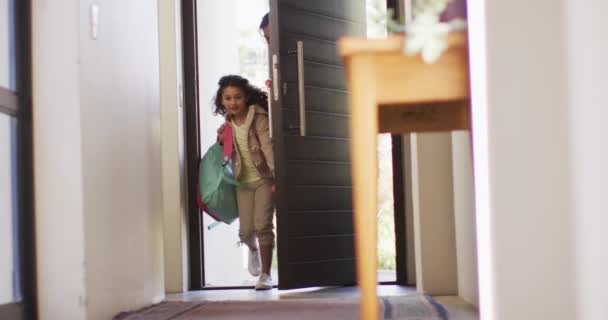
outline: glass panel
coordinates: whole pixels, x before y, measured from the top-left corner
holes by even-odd
[[[197,0],[199,25],[198,42],[199,49],[211,43],[222,43],[222,50],[216,52],[199,50],[199,79],[200,93],[201,147],[204,154],[215,141],[216,130],[224,122],[222,117],[212,115],[211,110],[208,106],[217,88],[217,82],[221,76],[228,73],[237,74],[239,69],[238,42],[238,31],[235,23],[226,23],[222,21],[233,14],[237,9],[236,0],[221,1],[209,0]],[[242,249],[236,246],[238,239],[238,220],[231,225],[221,225],[211,230],[204,228],[204,254],[205,286],[209,287],[226,286],[241,286],[254,279],[248,276]],[[215,220],[204,214],[203,225],[208,226]],[[223,28],[205,28],[201,25],[218,26],[223,25]],[[203,20],[204,24],[199,23]]]
[[[397,280],[396,273],[396,257],[394,207],[393,191],[392,142],[390,134],[380,134],[378,137],[378,148],[377,152],[378,158],[378,210],[377,214],[378,220],[378,282],[389,282]]]
[[[16,74],[15,49],[14,32],[15,28],[14,21],[14,0],[0,0],[0,86],[13,90],[16,90]]]
[[[0,304],[15,302],[17,282],[15,281],[16,277],[16,261],[15,254],[17,253],[16,246],[16,219],[17,200],[16,177],[17,173],[16,166],[16,120],[4,114],[0,114]]]

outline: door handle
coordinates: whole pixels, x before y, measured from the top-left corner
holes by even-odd
[[[277,54],[273,54],[272,57],[272,92],[274,100],[277,101],[279,100],[279,94],[278,73],[278,59]]]
[[[295,129],[299,128],[300,134],[300,136],[306,136],[306,105],[305,98],[304,63],[304,50],[303,41],[296,41],[296,50],[289,50],[287,53],[290,55],[296,55],[297,61],[297,71],[298,93],[299,115],[299,127],[291,125],[290,124],[289,129]],[[284,83],[284,96],[286,93],[286,83]]]
[[[297,41],[297,62],[298,84],[298,98],[299,102],[300,124],[300,136],[306,136],[306,105],[305,100],[304,67],[304,50],[303,41]]]

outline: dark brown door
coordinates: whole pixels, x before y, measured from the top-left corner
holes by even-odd
[[[365,0],[271,0],[270,26],[271,30],[270,68],[273,83],[270,97],[278,192],[277,206],[279,289],[315,286],[347,285],[356,283],[353,230],[347,94],[344,69],[336,48],[337,39],[345,35],[365,35]]]

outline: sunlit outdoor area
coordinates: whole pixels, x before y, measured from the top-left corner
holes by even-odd
[[[245,77],[254,85],[265,90],[265,82],[268,78],[267,57],[267,45],[258,28],[262,18],[268,11],[268,0],[199,0],[199,21],[204,21],[204,26],[214,26],[209,28],[199,28],[199,75],[201,134],[201,150],[204,154],[216,141],[217,130],[224,121],[223,117],[212,115],[213,100],[217,89],[217,81],[224,75],[235,74]],[[215,221],[208,214],[203,214],[203,228],[205,264],[205,287],[253,286],[257,279],[249,274],[247,268],[247,246],[238,246],[238,238],[239,223],[238,219],[230,225],[222,224],[212,227]],[[276,270],[276,252],[271,274],[275,284],[278,278]]]

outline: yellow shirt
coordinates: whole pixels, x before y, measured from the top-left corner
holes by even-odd
[[[239,126],[232,121],[232,123],[234,130],[236,145],[240,154],[242,162],[242,166],[241,175],[238,180],[241,182],[247,183],[254,182],[261,179],[257,172],[257,171],[251,157],[248,144],[248,134],[247,129],[245,125]]]

